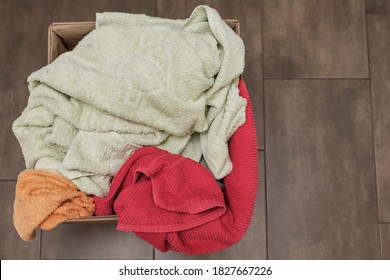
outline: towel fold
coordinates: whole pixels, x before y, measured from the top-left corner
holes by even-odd
[[[198,6],[187,20],[174,20],[121,13],[97,13],[96,29],[83,38],[73,51],[66,52],[49,65],[31,74],[28,79],[30,94],[27,107],[13,125],[13,130],[22,148],[27,168],[41,169],[46,168],[57,169],[61,174],[75,183],[81,191],[102,197],[107,195],[111,179],[135,149],[141,146],[157,146],[172,153],[180,154],[199,162],[203,157],[215,178],[219,179],[227,175],[232,169],[227,146],[228,139],[245,120],[245,100],[239,96],[237,87],[239,77],[244,67],[244,46],[242,40],[221,18],[217,11],[207,6]]]
[[[159,232],[175,232],[195,227],[208,222],[222,215],[226,211],[223,193],[210,171],[200,164],[190,159],[170,153],[155,147],[144,147],[139,149],[127,160],[113,180],[107,197],[103,198],[95,197],[96,215],[110,215],[115,213],[119,216],[117,230],[154,233]]]
[[[96,207],[96,214],[103,215],[117,213],[119,218],[118,225],[119,230],[133,231],[137,235],[163,252],[170,250],[193,255],[210,253],[227,248],[241,240],[247,230],[251,220],[255,204],[258,180],[258,165],[257,140],[251,101],[245,83],[240,80],[239,87],[241,96],[247,100],[246,114],[247,118],[245,123],[234,133],[229,142],[229,152],[233,165],[233,171],[223,179],[224,183],[223,192],[217,185],[217,181],[201,168],[202,166],[190,160],[183,160],[153,147],[141,148],[131,156],[114,178],[109,195],[105,198],[95,197]]]
[[[93,199],[77,189],[76,185],[69,180],[60,175],[58,175],[53,172],[42,170],[25,170],[19,174],[16,186],[14,213],[13,217],[16,230],[23,240],[29,241],[35,238],[35,230],[39,227],[46,230],[52,229],[66,220],[92,216],[95,209]]]
[[[232,172],[224,178],[226,206],[226,210],[224,214],[217,218],[209,222],[196,227],[181,231],[176,232],[156,233],[134,232],[137,236],[145,240],[161,251],[164,252],[171,250],[193,255],[211,253],[228,248],[242,239],[250,224],[254,209],[256,198],[258,179],[258,163],[257,140],[252,107],[250,99],[245,83],[241,80],[239,86],[241,96],[247,100],[246,115],[246,122],[235,133],[229,141],[229,152],[233,167]]]

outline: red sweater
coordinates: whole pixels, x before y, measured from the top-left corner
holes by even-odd
[[[234,134],[229,141],[229,148],[230,158],[233,164],[233,171],[223,179],[225,186],[223,194],[209,171],[199,164],[191,160],[177,155],[173,155],[154,147],[145,147],[138,150],[131,156],[114,178],[107,197],[103,198],[95,197],[96,215],[109,215],[115,212],[118,216],[118,230],[132,231],[138,236],[151,244],[161,251],[165,252],[169,250],[191,254],[202,254],[209,253],[224,249],[238,242],[244,235],[250,223],[254,208],[258,181],[258,165],[257,140],[251,101],[244,82],[240,81],[239,87],[241,96],[247,99],[246,116],[246,121]]]

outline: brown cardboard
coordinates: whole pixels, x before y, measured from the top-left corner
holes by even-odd
[[[73,49],[77,45],[80,40],[95,28],[95,22],[59,22],[57,23],[53,23],[49,26],[48,31],[48,63],[52,62],[60,55],[64,53]],[[69,220],[64,223],[101,223],[114,222],[118,220],[117,215],[111,215],[109,216],[97,216],[82,218],[75,220]],[[226,19],[224,20],[240,37],[240,28],[239,21],[235,19]]]
[[[81,39],[95,28],[95,22],[60,22],[56,23],[52,23],[49,27],[48,34],[48,63],[50,63],[56,59],[60,55],[65,52],[73,49],[78,43]],[[240,30],[239,21],[235,19],[226,19],[224,20],[240,37]]]

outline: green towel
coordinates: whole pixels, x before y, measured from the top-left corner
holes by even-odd
[[[28,78],[30,94],[27,107],[13,125],[13,130],[22,148],[27,168],[54,168],[77,185],[81,191],[98,196],[105,196],[109,188],[110,180],[136,148],[153,144],[172,153],[180,154],[199,162],[203,158],[216,179],[220,179],[227,175],[232,169],[227,146],[227,141],[237,128],[245,122],[245,110],[246,102],[238,93],[238,79],[244,68],[244,46],[242,41],[221,18],[217,11],[207,6],[198,6],[187,20],[175,20],[121,13],[97,13],[96,28],[82,39],[75,49],[60,56],[51,64],[31,74]]]

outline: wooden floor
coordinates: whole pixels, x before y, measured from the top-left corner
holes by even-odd
[[[137,0],[133,1],[103,0],[56,1],[44,0],[2,0],[0,4],[0,91],[2,98],[0,116],[0,259],[237,259],[390,259],[390,119],[388,115],[390,103],[390,0],[243,0],[184,1],[180,0]],[[255,213],[251,226],[243,240],[231,248],[214,254],[192,257],[174,253],[161,253],[132,234],[115,231],[115,224],[101,225],[62,225],[51,231],[39,232],[37,239],[29,243],[20,240],[13,227],[12,218],[15,181],[24,164],[20,148],[11,130],[11,124],[26,105],[28,95],[26,79],[29,74],[45,65],[47,52],[47,28],[51,22],[94,20],[95,12],[118,11],[173,18],[187,18],[196,5],[205,3],[216,8],[224,18],[239,18],[243,40],[246,46],[246,66],[244,76],[253,101],[259,142],[259,188]]]

